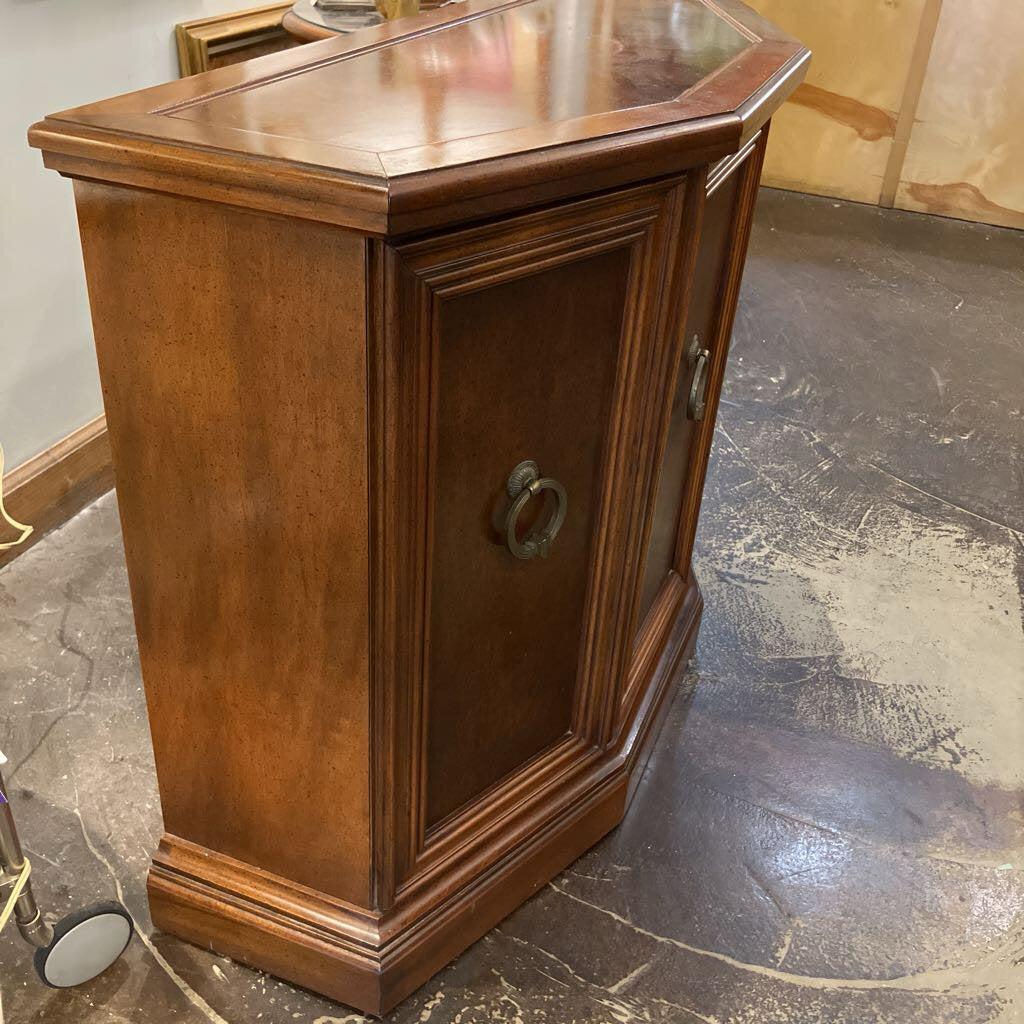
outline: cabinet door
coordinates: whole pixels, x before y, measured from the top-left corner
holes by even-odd
[[[661,184],[380,251],[386,267],[380,370],[386,455],[380,494],[386,588],[382,657],[392,675],[381,686],[400,695],[393,725],[398,823],[409,810],[412,857],[471,815],[483,829],[489,807],[495,816],[528,770],[531,788],[572,753],[591,749],[628,661],[630,603],[640,555],[636,533],[646,416],[662,334],[658,314],[681,187]],[[555,484],[515,504],[507,487],[512,470],[528,459]],[[565,518],[544,556],[518,557],[511,550],[541,536],[561,509]],[[510,542],[507,518],[522,505]]]
[[[764,147],[764,133],[751,142],[745,150],[710,173],[689,297],[675,344],[676,381],[649,532],[637,620],[641,638],[654,626],[652,613],[660,602],[680,593],[680,578],[685,584],[690,572],[690,557],[719,396],[730,339]],[[705,351],[704,410],[698,421],[691,405],[691,391],[701,351]]]
[[[639,623],[645,620],[671,573],[675,572],[681,509],[692,451],[696,423],[689,408],[691,387],[696,367],[696,353],[708,346],[713,333],[727,252],[732,209],[735,204],[737,179],[733,175],[707,200],[688,306],[676,343],[675,388],[646,558],[641,594]]]

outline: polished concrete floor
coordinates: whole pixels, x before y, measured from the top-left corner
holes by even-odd
[[[1024,647],[1020,599],[1024,557],[1024,234],[767,191],[761,198],[701,522],[696,566],[707,606],[695,660],[679,682],[660,741],[625,823],[390,1016],[400,1024],[703,1022],[707,1024],[973,1024],[1024,1021]],[[338,1024],[363,1020],[357,1013],[150,930],[143,876],[161,825],[114,499],[110,494],[0,573],[0,664],[3,716],[0,739],[26,845],[36,860],[38,893],[56,914],[104,896],[122,895],[142,933],[116,968],[80,991],[56,992],[37,984],[26,949],[9,933],[0,940],[0,980],[6,1021]]]

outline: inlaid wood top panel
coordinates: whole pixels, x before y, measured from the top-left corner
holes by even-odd
[[[30,131],[30,142],[44,151],[46,163],[68,175],[117,182],[341,224],[381,235],[425,229],[669,174],[737,151],[802,79],[810,53],[737,0],[467,0],[411,17],[50,116]]]
[[[648,0],[532,0],[410,38],[402,43],[369,49],[251,89],[240,90],[201,101],[171,115],[201,123],[379,152],[387,152],[664,103],[677,98],[758,40],[700,0],[653,3]]]

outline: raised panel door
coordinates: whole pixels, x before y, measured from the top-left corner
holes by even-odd
[[[408,875],[417,859],[474,816],[482,828],[524,771],[538,777],[556,760],[595,750],[628,666],[632,596],[640,564],[638,524],[651,474],[644,472],[648,403],[657,403],[654,367],[663,360],[665,289],[684,187],[671,181],[392,248],[383,247],[386,322],[382,347],[385,420],[396,441],[383,471],[384,535],[393,617],[384,621],[400,698],[394,711],[395,821],[412,823],[407,857],[397,874]],[[525,502],[509,538],[510,474],[527,459],[562,487],[564,499],[548,488]],[[564,502],[564,519],[545,556],[518,558],[510,548],[540,538]]]

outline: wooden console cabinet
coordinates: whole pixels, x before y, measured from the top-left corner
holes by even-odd
[[[469,0],[427,14],[47,117],[30,131],[47,164],[74,182],[166,832],[148,878],[153,920],[159,927],[371,1012],[385,1013],[620,821],[651,744],[669,683],[692,647],[702,607],[690,556],[769,118],[803,75],[810,54],[736,0]]]

